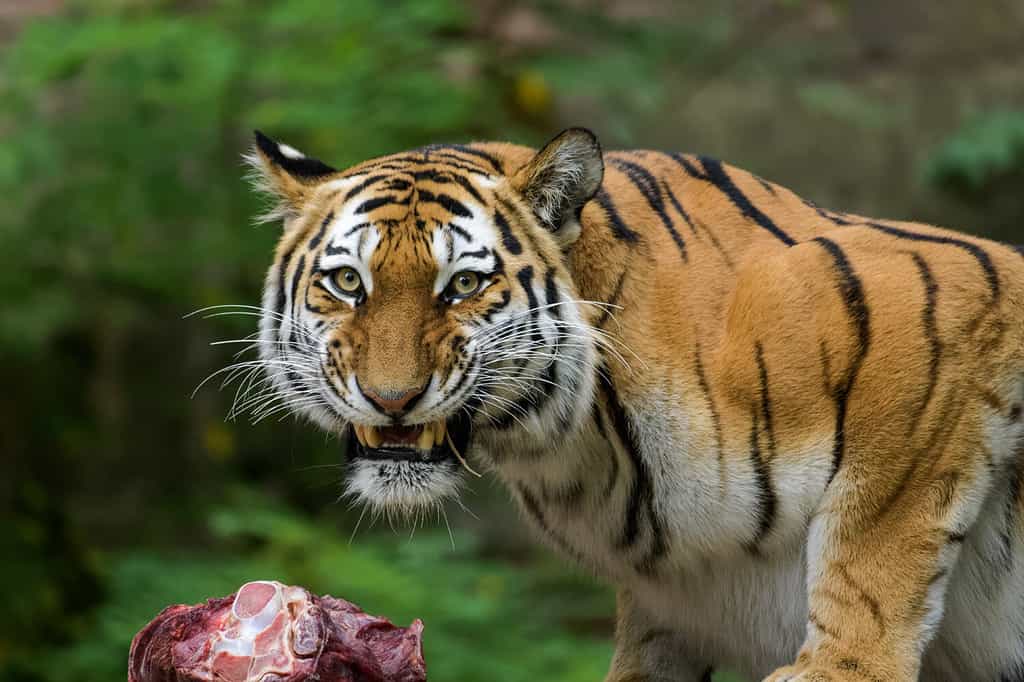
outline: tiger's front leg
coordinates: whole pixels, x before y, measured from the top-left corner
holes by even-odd
[[[905,473],[905,480],[892,486],[867,485],[852,468],[838,472],[809,528],[807,553],[808,571],[808,620],[806,637],[794,664],[780,669],[765,678],[765,682],[912,682],[918,680],[923,652],[941,623],[946,586],[960,552],[964,535],[978,514],[979,489],[987,488],[989,473],[983,466],[929,452]],[[956,453],[958,443],[953,439],[949,449]],[[968,443],[960,443],[963,452],[968,450]]]
[[[670,630],[657,626],[636,602],[628,590],[620,589],[617,595],[617,620],[615,638],[615,651],[606,682],[710,682],[711,676],[710,666],[686,659],[685,648],[678,635]]]

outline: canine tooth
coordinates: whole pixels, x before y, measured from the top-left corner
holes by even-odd
[[[365,435],[367,444],[373,448],[379,447],[383,441],[380,431],[375,426],[367,426],[365,429]]]
[[[428,450],[432,448],[434,442],[433,425],[431,424],[425,424],[418,440],[418,447],[422,450]]]
[[[439,420],[434,426],[434,445],[439,446],[444,440],[446,432],[446,424],[443,420]]]
[[[363,429],[362,425],[355,424],[353,426],[353,430],[358,440],[361,444],[366,445],[366,440]]]

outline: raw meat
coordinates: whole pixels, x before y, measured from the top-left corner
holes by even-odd
[[[422,653],[422,622],[416,619],[407,629],[395,626],[387,620],[366,614],[352,603],[329,596],[317,597],[303,588],[267,581],[245,583],[236,594],[192,606],[178,605],[168,607],[134,637],[129,656],[128,682],[298,682],[312,679],[321,682],[420,682],[426,680],[426,668]]]

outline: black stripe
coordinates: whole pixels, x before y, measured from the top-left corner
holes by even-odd
[[[279,266],[278,281],[275,304],[275,319],[278,329],[278,337],[280,340],[280,329],[286,308],[286,293],[287,271],[294,253],[295,248],[294,246],[283,255]]]
[[[852,222],[840,217],[832,211],[827,211],[819,206],[811,200],[801,198],[802,202],[808,207],[815,211],[819,216],[839,226],[847,226],[853,224]]]
[[[602,493],[602,499],[609,499],[614,490],[616,484],[618,480],[620,469],[619,459],[615,448],[610,448],[611,455],[610,468],[608,477]],[[603,439],[607,441],[609,439],[600,405],[600,401],[595,399],[591,404],[591,415],[599,435]]]
[[[298,316],[295,309],[297,303],[297,290],[305,265],[306,259],[304,253],[299,260],[292,278],[291,287],[291,299],[289,307],[289,318],[291,322],[291,328],[289,334],[288,343],[292,345],[296,345],[296,328],[298,324]],[[286,376],[290,384],[294,386],[298,390],[302,389],[304,383],[301,376],[293,369],[286,370]]]
[[[555,279],[556,273],[554,269],[550,267],[545,274],[545,297],[548,305],[551,306],[546,310],[551,316],[557,319],[561,319],[562,315],[559,309],[561,300]]]
[[[839,277],[838,284],[839,293],[846,307],[848,316],[856,329],[858,338],[858,346],[843,379],[835,386],[828,387],[836,406],[836,420],[831,473],[829,477],[829,483],[837,472],[842,462],[845,450],[845,424],[848,407],[849,396],[860,368],[867,354],[871,340],[869,311],[861,282],[842,249],[833,241],[824,237],[818,237],[814,241],[824,247],[833,260],[833,266]]]
[[[609,194],[602,189],[596,194],[596,200],[604,212],[614,235],[618,240],[628,242],[635,242],[639,240],[639,235],[628,227],[622,220],[616,209]]]
[[[333,246],[329,245],[324,249],[324,254],[330,256],[343,254],[350,255],[351,253],[349,249],[343,246]]]
[[[327,226],[334,218],[334,212],[330,211],[322,222],[317,232],[309,243],[309,249],[315,249],[320,243],[325,233]]]
[[[305,254],[301,255],[292,278],[291,287],[291,294],[292,316],[295,317],[294,312],[294,306],[297,305],[297,290],[304,270],[306,259]],[[292,328],[292,340],[294,340],[294,329],[295,325],[293,323]]]
[[[533,280],[534,270],[532,266],[527,265],[517,271],[516,276],[528,299],[528,303],[530,310],[530,314],[531,318],[536,319],[539,313],[537,297],[531,285]]]
[[[344,233],[343,237],[347,237],[351,236],[357,232],[366,229],[370,227],[370,222],[364,222],[355,225],[349,229]]]
[[[756,553],[760,542],[769,532],[774,521],[777,500],[771,485],[770,476],[760,449],[760,431],[759,416],[757,410],[753,409],[751,415],[751,426],[749,438],[750,450],[750,460],[755,476],[758,488],[757,499],[757,527],[755,535],[747,545],[747,550]]]
[[[552,365],[548,365],[543,382],[532,383],[514,402],[513,406],[492,426],[496,429],[503,430],[510,428],[516,422],[514,410],[518,410],[520,416],[526,416],[533,412],[539,412],[546,404],[552,395],[548,390],[538,390],[538,384],[544,386],[551,386],[547,383],[554,380]],[[534,274],[533,266],[525,266],[516,273],[516,277],[527,297],[530,310],[529,327],[531,331],[531,341],[535,349],[541,347],[546,343],[537,322],[540,313],[538,300],[536,294],[531,286]],[[529,362],[524,360],[520,365],[525,366]]]
[[[665,180],[660,183],[664,193],[669,199],[675,210],[689,227],[692,233],[696,234],[695,226],[689,214],[683,207]]]
[[[647,471],[638,444],[630,431],[628,418],[619,400],[613,384],[606,371],[599,371],[600,386],[603,391],[614,431],[634,468],[634,476],[630,487],[625,524],[617,544],[621,548],[632,546],[637,541],[640,528],[640,515],[646,497],[650,495],[650,484]]]
[[[656,639],[673,636],[673,631],[666,628],[656,628],[647,631],[639,640],[639,645],[643,647],[648,645]]]
[[[384,188],[390,190],[404,191],[409,189],[412,187],[412,183],[402,178],[395,177],[391,177],[388,181],[383,184]]]
[[[473,218],[473,213],[463,204],[449,195],[442,193],[436,195],[426,190],[420,189],[418,193],[418,203],[435,203],[440,205],[452,214],[460,217]]]
[[[766,180],[755,174],[751,174],[754,179],[768,192],[773,195],[777,194],[776,193],[775,189],[771,183]]]
[[[585,563],[585,559],[581,553],[569,544],[567,540],[553,530],[546,520],[543,512],[537,499],[524,484],[518,483],[516,487],[523,502],[524,507],[538,526],[552,541],[558,548],[581,563]]]
[[[1024,257],[1024,245],[1011,245],[1010,248],[1017,252],[1017,253],[1023,257]]]
[[[755,536],[748,545],[748,550],[756,553],[760,543],[771,530],[776,516],[777,500],[772,484],[770,472],[760,443],[762,429],[761,421],[763,419],[769,447],[769,455],[775,455],[775,442],[770,397],[768,393],[768,378],[763,356],[763,349],[759,341],[755,346],[760,382],[760,414],[756,407],[752,407],[752,419],[750,434],[750,459],[758,485],[757,530]]]
[[[472,196],[477,202],[484,203],[483,198],[477,189],[468,179],[457,173],[440,173],[435,169],[428,169],[414,172],[413,177],[417,180],[425,179],[440,184],[454,182],[458,184]]]
[[[544,483],[541,484],[541,496],[546,504],[552,504],[566,511],[573,511],[577,509],[582,501],[585,493],[585,489],[581,481],[575,480],[565,485],[557,488],[553,491]]]
[[[492,155],[484,151],[460,144],[435,144],[422,148],[426,151],[433,152],[437,151],[452,150],[482,159],[488,163],[497,174],[504,174],[503,168],[500,161]],[[456,156],[454,158],[465,161],[467,161]]]
[[[708,176],[694,165],[686,156],[678,152],[664,153],[682,168],[687,175],[702,180],[708,180]]]
[[[761,408],[765,431],[768,438],[769,452],[770,457],[774,457],[776,453],[776,445],[774,428],[773,423],[773,413],[768,384],[768,376],[763,354],[763,346],[760,341],[755,344],[755,352],[759,373]]]
[[[655,561],[666,553],[666,545],[660,520],[654,510],[653,485],[649,470],[631,429],[628,416],[618,398],[614,385],[606,371],[598,371],[600,383],[612,421],[613,428],[628,456],[634,469],[634,475],[628,498],[626,520],[617,547],[624,548],[632,546],[637,542],[640,528],[640,514],[646,510],[651,529],[651,546],[636,568],[642,573],[649,574],[654,570]]]
[[[749,199],[732,180],[721,163],[716,160],[705,157],[700,157],[701,162],[707,174],[707,180],[724,193],[743,215],[771,233],[786,245],[791,246],[797,243],[793,238],[780,228],[766,215],[751,203]]]
[[[699,385],[703,393],[711,415],[714,429],[717,449],[717,458],[719,462],[720,472],[724,471],[724,453],[722,428],[720,415],[717,409],[704,368],[702,358],[702,349],[699,341],[695,348],[695,371],[697,375]]]
[[[354,214],[364,214],[386,205],[392,204],[403,205],[408,204],[408,198],[401,200],[394,195],[383,195],[385,196],[376,197],[366,200],[355,209]]]
[[[654,495],[650,494],[647,499],[646,509],[651,531],[651,544],[647,552],[640,560],[637,567],[639,572],[649,576],[655,573],[657,561],[666,555],[667,549],[664,532],[661,521],[654,508]]]
[[[918,253],[912,253],[911,256],[918,270],[925,292],[925,301],[922,311],[922,321],[924,329],[924,333],[929,345],[929,369],[928,382],[924,398],[919,406],[915,411],[908,436],[915,433],[925,412],[933,397],[939,376],[941,358],[943,350],[943,345],[939,336],[936,319],[936,313],[938,285],[929,267],[923,258]]]
[[[701,677],[700,682],[713,682],[713,678],[714,668],[709,666],[704,672]]]
[[[611,307],[617,305],[622,292],[628,271],[628,266],[618,277],[615,287],[607,301],[607,305],[602,308],[601,313],[594,325],[598,329],[603,328],[607,321],[612,316]]]
[[[468,231],[461,227],[453,223],[448,223],[447,226],[450,230],[460,236],[464,240],[470,243],[474,242],[472,235]]]
[[[688,262],[688,256],[685,242],[675,227],[666,209],[657,181],[650,172],[638,164],[615,158],[610,158],[609,162],[616,168],[624,173],[630,181],[640,192],[644,197],[651,209],[656,213],[675,243],[684,262]]]
[[[502,211],[495,209],[494,215],[495,221],[501,233],[504,247],[513,255],[518,255],[522,253],[522,245],[512,231],[509,223]]]
[[[377,182],[387,179],[390,176],[386,174],[370,175],[357,185],[349,190],[344,197],[343,201],[350,201],[353,197]]]
[[[502,291],[500,300],[491,304],[481,317],[487,322],[490,323],[494,315],[507,307],[511,299],[511,290],[507,288]]]
[[[674,207],[688,225],[693,233],[697,236],[697,229],[698,223],[694,222],[689,214],[685,210],[666,182],[662,182],[662,187],[664,191],[669,198]],[[700,226],[708,236],[726,264],[731,269],[735,268],[733,261],[716,236],[706,225],[700,224]]]
[[[359,170],[343,177],[351,177],[365,174],[372,170],[392,170],[404,172],[409,172],[409,167],[440,166],[458,170],[475,175],[491,176],[491,174],[481,166],[475,164],[471,161],[450,155],[448,159],[426,159],[421,156],[412,156],[405,154],[391,157],[386,157],[377,161],[368,161],[361,165]],[[459,162],[449,160],[454,159]]]
[[[866,226],[883,232],[892,236],[913,241],[932,243],[953,246],[964,250],[977,260],[985,274],[991,294],[992,303],[998,300],[1001,294],[1001,289],[998,273],[989,255],[981,246],[965,240],[953,237],[929,235],[910,231],[905,229],[876,222],[866,222]]]
[[[486,259],[491,254],[491,250],[487,247],[483,247],[474,251],[460,252],[458,256],[455,260],[461,259],[467,257],[481,259]]]

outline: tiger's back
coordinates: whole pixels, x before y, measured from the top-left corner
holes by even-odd
[[[304,409],[326,428],[350,434],[354,492],[371,504],[406,509],[453,493],[458,450],[466,447],[506,484],[525,516],[555,550],[618,586],[617,648],[608,680],[702,680],[718,666],[775,682],[835,680],[1024,680],[1024,568],[1020,567],[1024,376],[1024,250],[925,225],[886,221],[826,210],[777,185],[711,159],[655,151],[601,152],[592,134],[565,132],[540,151],[499,143],[432,147],[374,160],[340,173],[289,148],[261,139],[257,167],[282,202],[286,228],[265,296],[264,351],[280,392],[315,405]]]

